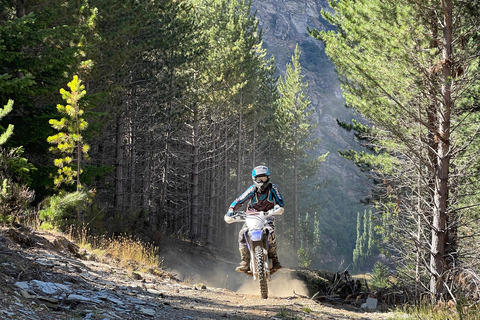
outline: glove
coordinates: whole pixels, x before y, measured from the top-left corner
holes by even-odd
[[[226,216],[230,217],[234,216],[234,211],[230,209],[230,211],[229,209],[227,213]]]

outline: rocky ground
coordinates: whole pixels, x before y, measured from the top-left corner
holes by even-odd
[[[171,241],[163,247],[161,252],[163,268],[143,272],[133,272],[117,266],[115,261],[101,258],[80,249],[62,235],[17,228],[2,227],[0,231],[0,319],[26,319],[30,320],[63,319],[171,319],[365,319],[387,319],[392,314],[365,310],[354,304],[333,304],[309,299],[305,284],[289,275],[289,270],[282,270],[276,274],[270,284],[270,298],[261,300],[250,277],[233,272],[233,263],[216,252],[188,244]],[[217,266],[225,267],[226,273]],[[246,287],[241,284],[251,285]]]

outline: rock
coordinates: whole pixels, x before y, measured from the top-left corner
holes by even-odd
[[[111,317],[118,319],[123,320],[123,318],[117,315],[112,311],[108,312],[105,313],[105,314]],[[104,318],[109,320],[111,319],[108,318]]]
[[[93,261],[98,262],[99,260],[98,256],[92,253],[88,256],[88,260],[91,261]]]
[[[155,316],[155,310],[147,308],[141,308],[140,311],[143,315],[145,315],[153,317]]]
[[[2,263],[1,265],[4,273],[9,276],[13,278],[18,278],[19,272],[16,267],[17,266],[12,265],[9,263]]]
[[[63,236],[58,236],[58,237],[54,239],[53,243],[54,247],[61,250],[65,250],[75,255],[76,257],[79,253],[79,247],[73,243],[71,242]]]
[[[32,280],[31,283],[35,286],[41,291],[45,294],[56,294],[62,292],[70,292],[70,290],[69,286],[57,283],[49,282],[45,282],[37,280]]]
[[[127,298],[130,303],[132,303],[136,305],[146,305],[147,303],[143,300],[137,298],[131,297],[129,297]]]
[[[115,319],[125,320],[124,318],[117,315],[112,311],[113,312],[106,312],[105,315],[106,316],[98,317],[98,315],[96,319],[106,320],[110,320]]]
[[[199,289],[203,290],[206,290],[207,288],[205,284],[201,283],[198,284],[194,286],[194,290],[201,290]]]
[[[36,295],[31,295],[27,290],[23,289],[20,292],[22,296],[23,297],[28,299],[30,298],[34,298],[35,296]]]
[[[48,259],[41,258],[36,260],[37,263],[48,268],[51,268],[55,266],[55,263]]]
[[[122,306],[125,304],[120,300],[109,296],[105,299],[111,302],[113,302],[118,305]]]
[[[363,309],[371,310],[375,310],[377,307],[377,299],[368,297],[366,303],[362,304],[361,307]]]
[[[14,316],[15,314],[16,313],[9,312],[5,310],[0,310],[0,313],[4,314],[8,316]]]
[[[147,289],[147,292],[154,295],[161,296],[163,297],[163,293],[157,290],[153,289]]]
[[[82,296],[83,295],[74,294],[70,294],[67,298],[66,300],[68,301],[75,302],[92,303],[96,303],[95,301],[90,298]]]
[[[59,301],[56,299],[45,297],[40,296],[40,297],[37,298],[39,303],[39,304],[43,304],[50,308],[50,309],[57,310],[59,309]]]
[[[91,312],[90,312],[86,314],[84,318],[84,320],[90,320],[95,319],[95,314]]]
[[[36,241],[31,237],[20,232],[13,228],[11,228],[7,230],[6,229],[5,234],[9,237],[15,242],[19,244],[23,247],[32,247],[35,245]]]
[[[29,284],[26,282],[16,282],[15,285],[16,286],[22,289],[26,290],[30,289]]]
[[[142,280],[143,278],[141,275],[136,272],[132,272],[132,278],[136,280]]]

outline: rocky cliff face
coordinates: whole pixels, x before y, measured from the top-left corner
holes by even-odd
[[[352,117],[351,112],[344,108],[344,102],[334,67],[325,55],[323,43],[308,35],[307,28],[323,30],[331,29],[330,25],[321,16],[321,9],[330,10],[326,0],[254,0],[252,5],[257,14],[263,34],[264,43],[269,55],[274,55],[277,66],[283,75],[285,71],[285,65],[290,62],[296,45],[300,45],[302,70],[309,84],[309,95],[313,105],[317,111],[316,119],[319,123],[318,134],[326,144],[321,148],[325,151],[334,151],[349,148],[352,143],[351,136],[338,128],[335,119],[337,118],[343,121],[349,121]],[[336,145],[329,147],[325,146],[332,144]]]
[[[299,40],[306,35],[305,31],[307,26],[311,27],[322,28],[323,24],[319,21],[321,8],[328,8],[327,1],[321,0],[263,0],[261,1],[254,1],[253,5],[256,10],[261,22],[262,29],[265,31],[266,35],[265,39],[269,41],[274,41],[283,40],[289,42],[292,40]]]
[[[326,0],[253,0],[252,7],[256,12],[263,35],[264,45],[267,50],[268,55],[274,55],[277,66],[281,74],[285,74],[286,64],[290,62],[296,45],[300,46],[301,56],[300,61],[305,79],[308,83],[309,98],[316,110],[315,119],[318,123],[314,135],[321,138],[322,142],[318,149],[319,153],[330,152],[326,162],[322,164],[320,170],[321,178],[324,182],[330,181],[329,187],[323,191],[321,196],[324,203],[318,210],[322,215],[322,225],[326,226],[322,233],[329,247],[334,249],[324,252],[323,257],[329,257],[320,264],[325,267],[338,263],[340,259],[347,262],[351,260],[351,253],[355,245],[355,237],[356,215],[358,211],[362,212],[365,208],[359,204],[359,200],[366,197],[369,187],[365,178],[351,162],[339,156],[337,150],[355,149],[359,148],[352,135],[338,126],[335,120],[350,122],[352,118],[356,118],[351,110],[345,108],[345,104],[334,67],[325,54],[323,43],[308,35],[307,28],[315,28],[319,30],[327,30],[333,28],[321,17],[321,10],[331,10]]]

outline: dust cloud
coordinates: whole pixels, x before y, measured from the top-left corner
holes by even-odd
[[[301,280],[295,279],[293,275],[289,273],[282,273],[284,272],[288,272],[286,269],[285,271],[281,271],[272,276],[271,281],[268,282],[269,296],[282,297],[290,297],[296,294],[308,296],[308,291],[306,286]],[[254,281],[252,277],[248,276],[243,283],[236,291],[240,293],[256,295],[259,294],[259,286],[258,281]]]
[[[191,245],[179,244],[178,242],[167,247],[163,247],[160,254],[162,262],[161,267],[165,270],[174,274],[176,278],[187,283],[194,284],[204,284],[210,287],[225,288],[234,291],[243,283],[241,275],[246,276],[235,271],[235,268],[238,264],[239,257],[237,251],[230,254],[218,254],[204,248]]]
[[[180,242],[175,242],[163,247],[160,254],[162,260],[161,267],[165,270],[174,274],[177,279],[193,285],[199,284],[203,284],[209,287],[223,288],[245,294],[259,295],[259,286],[258,281],[254,281],[252,277],[245,274],[236,272],[235,269],[238,265],[239,257],[238,251],[226,252],[217,252],[213,250]],[[295,276],[295,271],[288,268],[284,268],[273,275],[268,283],[269,292],[269,296],[282,297],[294,296],[294,292],[304,296],[308,296],[308,291],[305,284]]]
[[[223,288],[240,293],[254,295],[259,295],[259,285],[258,280],[254,281],[252,276],[236,272],[235,269],[236,265],[213,265],[208,269],[195,268],[195,270],[189,269],[185,269],[181,270],[178,268],[171,270],[176,273],[178,278],[188,283],[195,284],[204,284],[209,287]],[[295,277],[292,270],[285,269],[274,274],[268,282],[268,286],[269,296],[273,297],[290,297],[296,294],[307,296],[309,295],[306,285],[300,280]]]

